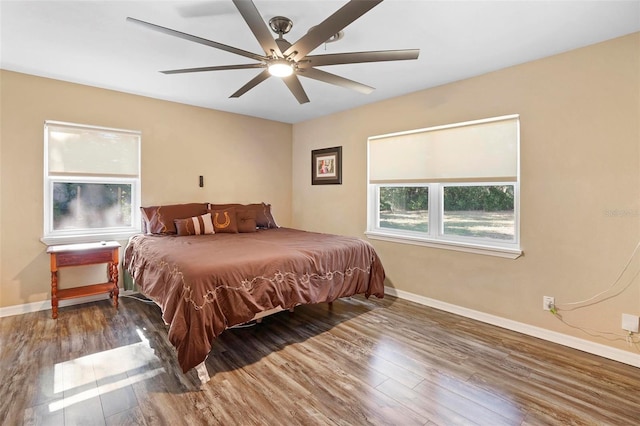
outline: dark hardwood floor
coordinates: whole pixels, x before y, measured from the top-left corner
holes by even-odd
[[[298,307],[293,315],[285,312],[266,318],[263,323],[249,328],[228,330],[219,337],[206,363],[212,379],[201,391],[195,370],[182,375],[157,306],[122,297],[117,311],[106,301],[61,308],[58,320],[52,320],[50,310],[0,319],[0,424],[88,425],[93,424],[122,425],[327,425],[389,424],[394,425],[640,425],[640,369],[395,298],[381,300],[356,297],[335,302],[331,310],[326,304]]]

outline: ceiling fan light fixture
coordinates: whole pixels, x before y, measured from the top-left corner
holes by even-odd
[[[285,77],[289,76],[294,72],[293,68],[292,63],[284,59],[281,59],[272,61],[269,65],[268,68],[269,73],[273,76],[280,77]]]

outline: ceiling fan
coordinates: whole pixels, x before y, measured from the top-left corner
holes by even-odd
[[[322,66],[371,62],[407,60],[418,59],[419,49],[373,51],[315,55],[307,55],[312,51],[327,41],[340,36],[342,30],[381,2],[383,0],[352,0],[319,24],[313,27],[293,45],[282,37],[292,29],[292,21],[286,17],[276,16],[269,21],[268,28],[252,0],[233,0],[234,4],[248,25],[264,51],[264,55],[254,53],[130,17],[126,20],[149,29],[219,49],[258,61],[253,64],[227,65],[160,71],[165,74],[175,74],[212,71],[263,68],[261,72],[229,97],[237,98],[272,76],[281,78],[300,104],[307,103],[309,99],[299,80],[298,75],[358,91],[367,94],[372,92],[374,88],[316,68]],[[275,40],[269,31],[269,28],[279,36]]]

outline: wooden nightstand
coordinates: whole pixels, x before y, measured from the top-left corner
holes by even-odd
[[[114,301],[114,305],[117,309],[119,292],[118,283],[118,268],[120,244],[114,240],[105,242],[49,246],[46,252],[50,254],[51,268],[51,292],[52,318],[56,319],[58,315],[58,302],[61,300],[106,293],[110,294]],[[108,282],[66,289],[58,289],[58,268],[96,264],[107,263]]]

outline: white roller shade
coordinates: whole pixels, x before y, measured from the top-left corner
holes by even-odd
[[[518,170],[518,116],[509,116],[413,131],[373,137],[369,138],[369,183],[435,182],[458,181],[476,181],[480,182],[499,181],[516,181]]]
[[[45,127],[48,155],[48,171],[50,175],[109,175],[127,177],[137,177],[139,173],[139,149],[140,133],[123,130],[111,129],[101,129],[89,127],[73,127],[65,126],[64,123],[46,122]]]

